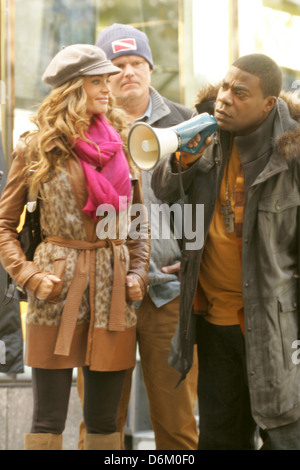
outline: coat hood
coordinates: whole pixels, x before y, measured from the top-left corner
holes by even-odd
[[[290,92],[282,91],[277,103],[278,115],[281,122],[281,126],[282,132],[277,136],[276,143],[277,148],[282,155],[287,159],[292,159],[300,156],[300,100],[298,92]],[[198,91],[196,98],[195,107],[198,113],[207,112],[213,115],[215,102],[220,85],[221,84],[210,85]]]

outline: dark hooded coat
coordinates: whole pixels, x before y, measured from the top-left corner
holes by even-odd
[[[299,257],[297,251],[299,228],[297,219],[300,203],[300,103],[292,94],[282,93],[275,107],[259,128],[250,135],[235,138],[244,172],[245,182],[245,206],[242,245],[242,274],[247,372],[253,418],[262,429],[278,427],[297,420],[300,416],[300,366],[296,358],[298,342]],[[181,174],[182,185],[178,184],[180,176],[172,171],[172,156],[161,160],[153,174],[152,185],[157,197],[169,203],[178,200],[180,185],[186,193],[186,201],[195,208],[197,204],[204,204],[204,247],[219,192],[229,148],[230,134],[224,131],[217,131],[213,142],[196,163]],[[196,316],[193,311],[193,304],[197,288],[203,248],[194,250],[184,248],[181,267],[181,287],[180,318],[171,349],[169,361],[184,377],[190,369],[192,363]],[[212,113],[218,88],[210,88],[198,94],[197,111]]]

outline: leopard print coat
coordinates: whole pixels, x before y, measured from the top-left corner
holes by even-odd
[[[3,191],[0,207],[0,258],[5,268],[18,283],[28,291],[28,308],[26,326],[26,348],[25,361],[29,366],[43,368],[60,368],[79,367],[87,365],[93,370],[120,370],[132,367],[135,362],[136,339],[135,334],[136,316],[133,304],[124,300],[124,328],[117,331],[110,331],[108,327],[112,294],[114,258],[111,246],[102,246],[95,249],[93,268],[89,273],[76,315],[74,330],[71,334],[70,347],[67,354],[56,353],[56,344],[69,288],[76,275],[76,266],[81,250],[67,246],[59,246],[48,241],[48,237],[58,237],[69,240],[78,240],[92,243],[97,241],[97,227],[100,221],[96,223],[82,212],[87,196],[84,179],[80,164],[74,157],[69,159],[66,171],[54,175],[44,184],[40,202],[40,223],[43,235],[43,241],[37,248],[32,263],[26,260],[16,239],[16,227],[26,199],[27,189],[24,179],[19,177],[24,163],[22,144],[19,144],[14,155],[6,186]],[[150,242],[148,237],[137,240],[129,240],[125,243],[116,246],[116,252],[126,272],[137,276],[144,293],[147,287],[147,275],[150,251]],[[34,296],[38,285],[45,273],[57,274],[57,265],[60,270],[60,277],[63,281],[59,294],[55,299],[39,300]],[[139,179],[136,174],[132,176],[132,203],[143,203]]]

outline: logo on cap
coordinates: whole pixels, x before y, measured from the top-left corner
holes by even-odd
[[[117,40],[113,42],[112,43],[113,52],[116,54],[116,53],[124,51],[137,50],[136,40],[133,38],[129,38],[127,39]]]

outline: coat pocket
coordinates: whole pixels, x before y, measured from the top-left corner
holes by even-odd
[[[292,296],[288,299],[282,299],[278,300],[278,309],[279,323],[281,335],[281,339],[283,348],[283,355],[285,367],[290,370],[294,368],[297,364],[293,363],[293,355],[294,351],[293,344],[297,340],[298,334],[298,317],[296,296]]]
[[[266,245],[265,249],[267,253],[279,254],[280,257],[284,253],[289,252],[295,243],[297,208],[300,204],[300,195],[298,191],[294,191],[289,194],[275,194],[271,196],[262,198],[258,205],[258,227],[260,240],[266,240]]]
[[[64,258],[58,258],[54,259],[54,275],[61,279],[61,281],[60,282],[55,284],[53,289],[51,293],[47,298],[46,301],[50,303],[57,303],[63,287],[63,283],[66,264],[66,259]]]

